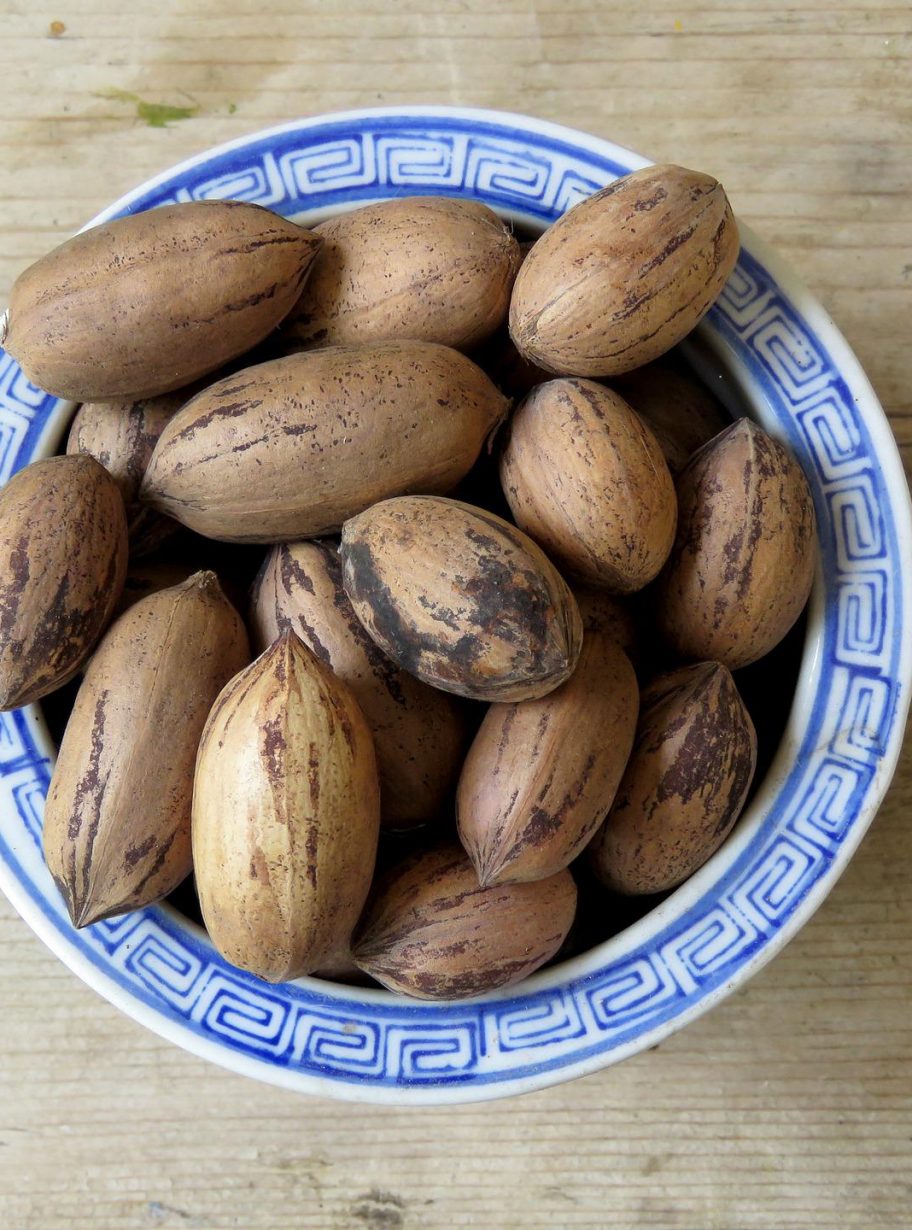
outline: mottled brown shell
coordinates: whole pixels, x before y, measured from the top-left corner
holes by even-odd
[[[702,383],[671,363],[659,361],[617,378],[616,389],[646,422],[658,441],[673,476],[679,474],[694,452],[731,424],[731,419],[722,405]]]
[[[600,588],[585,586],[574,586],[573,591],[580,614],[585,638],[590,632],[607,635],[621,647],[634,665],[638,665],[643,654],[642,629],[637,614],[629,603],[619,596],[611,594]]]
[[[182,409],[164,430],[146,472],[142,498],[200,534],[229,541],[272,542],[314,537],[339,531],[344,520],[381,499],[410,491],[445,492],[469,471],[487,437],[505,415],[509,404],[477,366],[457,351],[430,343],[412,341],[328,348],[265,362],[217,382]]]
[[[183,583],[197,570],[190,564],[177,560],[158,559],[154,560],[142,560],[128,567],[125,583],[112,618],[117,618],[138,602],[150,595]]]
[[[520,352],[529,360],[553,373],[593,377],[612,376],[635,369],[665,353],[691,331],[717,298],[736,261],[740,245],[735,222],[722,186],[710,176],[672,165],[650,166],[617,180],[571,209],[535,243],[516,277],[510,308],[510,332]]]
[[[610,808],[632,747],[639,705],[638,685],[629,659],[608,634],[586,633],[577,669],[568,681],[544,698],[507,705],[491,705],[471,746],[458,784],[457,807],[459,836],[484,886],[539,880],[562,870],[581,852]]]
[[[138,401],[87,402],[80,407],[71,425],[66,450],[68,455],[83,454],[95,457],[118,483],[126,506],[131,557],[136,558],[157,548],[177,529],[176,523],[139,504],[138,497],[140,483],[160,434],[173,415],[187,399],[180,391]]]
[[[526,396],[535,386],[551,379],[552,375],[528,360],[517,349],[506,326],[501,326],[491,337],[470,352],[470,356],[489,376],[497,387],[511,399],[519,400]]]
[[[372,985],[370,979],[355,964],[351,956],[348,943],[337,952],[330,955],[325,964],[313,972],[312,976],[329,982],[361,986]]]
[[[463,850],[455,844],[420,855],[382,879],[360,923],[353,948],[355,964],[389,989],[422,999],[454,999],[474,996],[521,981],[557,953],[572,924],[576,907],[576,885],[566,869],[535,883],[480,887],[473,866]]]
[[[166,206],[98,225],[73,237],[27,269],[12,287],[5,348],[16,358],[31,381],[56,396],[78,401],[146,398],[179,388],[243,353],[266,337],[296,303],[321,241],[312,233],[257,205],[228,201],[200,201]]]
[[[500,463],[501,485],[516,521],[568,575],[623,594],[641,589],[658,574],[674,542],[677,508],[674,484],[655,436],[638,416],[615,392],[586,379],[559,379],[539,386],[521,403],[510,421]]]
[[[507,396],[518,401],[527,394],[537,385],[550,379],[552,375],[525,358],[517,349],[509,333],[507,320],[503,324],[470,352],[470,356],[490,377],[496,386]],[[519,243],[520,265],[533,246],[532,240]]]
[[[290,632],[286,633],[225,687],[214,705],[199,746],[193,797],[193,858],[201,909],[211,940],[228,961],[271,982],[284,981],[321,969],[344,949],[366,899],[374,868],[379,828],[379,788],[371,734],[349,689]]]
[[[658,626],[672,650],[686,658],[712,658],[735,670],[763,657],[786,635],[804,608],[812,586],[817,558],[816,524],[812,497],[803,471],[786,449],[749,419],[740,419],[697,453],[680,476],[677,485],[680,513],[676,543],[657,590],[656,605]]]
[[[199,572],[184,583],[143,598],[110,628],[90,661],[62,741],[45,808],[44,843],[47,862],[77,927],[154,902],[172,891],[191,872],[191,796],[197,745],[212,703],[223,686],[249,659],[247,636],[240,618],[223,594],[213,572]]]
[[[0,710],[12,709],[33,702],[58,688],[76,675],[109,621],[123,587],[127,564],[127,527],[123,502],[116,483],[92,457],[57,457],[35,462],[13,476],[0,493]]]
[[[391,199],[337,215],[313,229],[323,242],[320,258],[298,304],[282,327],[283,338],[308,346],[415,339],[461,348],[473,346],[491,333],[506,318],[513,281],[520,262],[519,245],[509,229],[490,208],[477,201],[439,197],[406,197]]]
[[[689,877],[716,851],[729,834],[743,807],[756,766],[757,745],[753,724],[728,670],[719,663],[703,662],[659,676],[644,692],[634,748],[607,820],[588,848],[591,864],[599,878],[612,889],[623,894],[651,894],[671,889]]]
[[[255,583],[250,606],[250,623],[255,651],[261,651],[290,627],[310,650],[350,687],[373,733],[379,769],[383,825],[393,829],[408,828],[434,819],[443,808],[456,783],[467,739],[466,718],[457,699],[427,686],[401,669],[377,647],[358,619],[342,586],[342,567],[335,542],[304,542],[278,545],[269,554]]]
[[[583,639],[580,618],[572,594],[551,563],[529,538],[501,518],[457,501],[434,496],[414,496],[384,501],[344,525],[341,546],[344,587],[359,618],[379,647],[404,669],[433,686],[475,699],[510,701],[545,695],[565,680],[574,669]]]

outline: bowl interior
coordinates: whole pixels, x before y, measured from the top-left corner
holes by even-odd
[[[860,839],[886,787],[900,744],[907,699],[909,649],[900,638],[910,594],[900,546],[912,540],[906,488],[889,428],[853,356],[824,313],[754,236],[745,231],[742,255],[721,299],[686,347],[689,361],[734,409],[744,406],[797,454],[811,482],[820,528],[822,567],[812,600],[795,699],[773,762],[732,837],[700,872],[634,925],[582,955],[544,971],[514,989],[473,1001],[438,1004],[407,1002],[383,991],[341,987],[312,979],[270,987],[222,962],[201,929],[162,905],[74,932],[41,859],[39,828],[54,747],[38,707],[0,716],[0,885],[26,920],[75,971],[126,1011],[174,1041],[240,1071],[292,1087],[366,1100],[436,1102],[496,1096],[567,1079],[644,1048],[704,1010],[770,957],[819,904]],[[384,196],[435,193],[475,196],[521,224],[539,230],[592,190],[646,161],[624,149],[539,121],[490,113],[427,108],[359,113],[303,121],[206,153],[140,188],[95,220],[179,200],[213,197],[248,199],[309,222]],[[9,355],[0,357],[0,478],[55,448],[71,409],[29,385]]]

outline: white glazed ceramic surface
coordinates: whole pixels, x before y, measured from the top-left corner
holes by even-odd
[[[429,1004],[308,979],[275,988],[226,965],[199,929],[164,905],[74,931],[41,858],[40,831],[53,750],[37,706],[0,716],[0,886],[26,921],[73,971],[131,1016],[180,1045],[242,1073],[296,1089],[351,1099],[419,1104],[490,1098],[529,1090],[587,1073],[650,1046],[712,1006],[765,963],[812,914],[845,866],[884,795],[902,744],[912,650],[908,636],[912,526],[906,483],[889,426],[853,354],[823,310],[761,242],[742,227],[743,249],[737,268],[690,348],[696,366],[722,373],[722,386],[797,454],[811,482],[820,526],[822,567],[811,606],[805,653],[791,716],[774,764],[730,840],[702,870],[641,921],[597,948],[509,990],[472,1001]],[[308,222],[379,197],[431,193],[472,196],[520,222],[540,228],[616,176],[645,164],[644,158],[591,136],[523,116],[452,108],[404,108],[353,112],[299,121],[207,152],[150,182],[106,210],[95,222],[169,202],[214,197],[248,199]],[[0,480],[56,447],[71,408],[31,387],[11,358],[0,353]]]

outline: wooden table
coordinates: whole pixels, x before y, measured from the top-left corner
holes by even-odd
[[[80,984],[0,901],[0,1228],[14,1230],[174,1227],[314,1228],[586,1227],[730,1230],[912,1226],[912,762],[907,756],[878,819],[830,900],[782,956],[722,1007],[654,1051],[598,1075],[519,1100],[439,1111],[390,1111],[297,1097],[229,1075],[153,1037]],[[353,0],[274,0],[264,7],[258,0],[60,0],[59,5],[6,0],[0,18],[0,166],[0,299],[17,272],[120,193],[194,151],[291,117],[357,105],[428,102],[465,103],[531,112],[608,136],[653,156],[711,171],[726,184],[737,212],[780,249],[827,306],[869,371],[909,459],[912,446],[912,76],[909,8],[864,2],[790,3],[557,0]],[[164,128],[152,102],[189,112]]]

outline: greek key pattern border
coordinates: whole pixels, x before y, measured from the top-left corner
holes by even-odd
[[[156,906],[73,933],[40,856],[40,833],[49,769],[25,712],[0,715],[0,777],[5,795],[0,823],[0,855],[21,888],[67,942],[125,992],[185,1030],[263,1063],[360,1084],[411,1086],[505,1081],[574,1063],[593,1053],[611,1051],[694,1006],[771,940],[828,868],[850,831],[890,737],[897,705],[898,558],[888,496],[858,409],[822,344],[758,261],[745,251],[709,321],[765,391],[780,429],[807,465],[817,505],[825,564],[825,694],[817,697],[805,748],[751,844],[716,886],[650,943],[561,988],[515,992],[488,1001],[435,1005],[341,998],[320,983],[270,987],[226,965],[199,934]],[[398,193],[445,193],[475,196],[498,208],[550,220],[627,168],[582,148],[489,124],[388,118],[310,127],[215,156],[130,205],[137,210],[171,201],[218,197],[251,200],[288,214]],[[0,480],[25,465],[57,402],[29,384],[10,356],[0,355]]]

